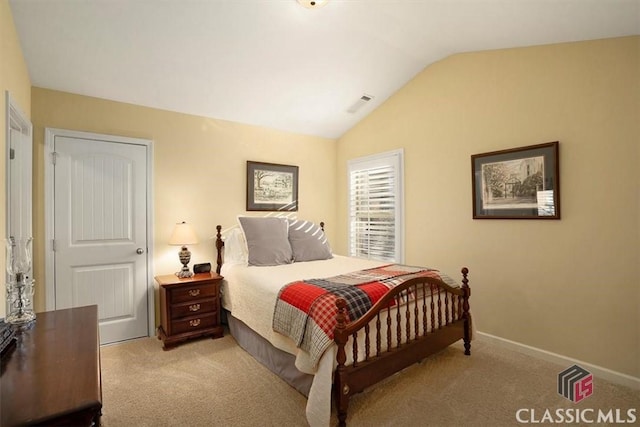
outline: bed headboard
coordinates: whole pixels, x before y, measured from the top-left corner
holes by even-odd
[[[222,249],[224,246],[224,242],[221,234],[222,226],[217,224],[216,229],[217,230],[216,237],[216,247],[217,255],[216,266],[217,264],[216,271],[219,275],[220,273],[223,262]],[[323,232],[324,230],[325,222],[320,222],[320,226]]]

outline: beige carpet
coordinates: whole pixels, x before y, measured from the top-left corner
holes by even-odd
[[[192,341],[169,351],[163,351],[160,340],[149,338],[101,348],[103,392],[103,427],[134,426],[305,426],[305,398],[257,362],[237,345],[233,338],[227,334],[223,339]],[[627,410],[635,408],[636,424],[640,426],[640,392],[595,378],[593,395],[575,404],[556,393],[557,374],[567,367],[539,360],[478,339],[472,343],[472,356],[466,358],[459,343],[417,364],[352,398],[347,422],[352,426],[517,426],[516,411],[521,408],[534,409],[534,418],[540,421],[546,408],[555,413],[556,408],[601,410],[621,409],[622,416],[627,420]],[[337,424],[335,411],[332,415],[332,426]],[[531,419],[529,410],[524,416]]]

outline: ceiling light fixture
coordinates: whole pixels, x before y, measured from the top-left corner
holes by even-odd
[[[327,3],[328,0],[297,0],[299,4],[305,7],[310,9],[319,8],[323,6]]]

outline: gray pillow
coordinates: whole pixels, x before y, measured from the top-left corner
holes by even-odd
[[[248,265],[261,266],[268,266],[284,264],[288,264],[292,262],[292,250],[288,238],[288,224],[285,218],[238,217],[239,222],[245,236],[248,252]]]
[[[320,226],[311,222],[302,220],[296,220],[288,219],[289,227],[289,240],[293,253],[293,258],[294,262],[310,261],[315,260],[323,260],[332,258],[332,252],[328,240]]]

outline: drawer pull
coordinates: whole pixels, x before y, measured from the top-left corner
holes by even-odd
[[[189,309],[192,313],[193,312],[199,311],[201,307],[199,303],[198,304],[194,304],[189,306]]]
[[[196,319],[194,320],[190,320],[189,322],[190,326],[195,327],[199,326],[201,322],[201,320],[200,319]]]
[[[190,289],[188,292],[190,296],[195,297],[199,295],[200,293],[200,289]]]

